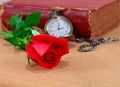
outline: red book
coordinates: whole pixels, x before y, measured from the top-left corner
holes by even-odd
[[[5,27],[7,27],[8,30],[12,30],[11,29],[9,25],[7,25],[6,21],[13,15],[15,14],[19,14],[25,17],[27,15],[31,13],[31,12],[35,12],[38,11],[42,12],[42,15],[39,26],[44,29],[44,26],[46,22],[47,21],[49,16],[49,12],[55,7],[59,7],[64,9],[62,12],[64,16],[68,18],[72,23],[74,27],[74,33],[76,37],[97,37],[106,32],[110,30],[117,25],[117,24],[120,20],[120,0],[11,0],[3,5],[3,9],[4,11],[2,15],[2,22]]]

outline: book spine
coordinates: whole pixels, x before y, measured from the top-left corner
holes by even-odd
[[[85,37],[86,38],[91,37],[91,29],[89,25],[89,10],[85,10],[83,9],[79,10],[75,9],[68,9],[64,12],[64,16],[65,16],[70,20],[71,20],[72,23],[74,27],[74,33],[76,37]]]

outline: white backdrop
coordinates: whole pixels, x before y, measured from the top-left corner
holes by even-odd
[[[9,0],[0,0],[0,4],[1,2],[5,2]]]

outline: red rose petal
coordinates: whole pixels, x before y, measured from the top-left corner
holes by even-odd
[[[44,34],[39,34],[41,35],[33,36],[31,40],[30,45],[26,45],[26,50],[28,54],[28,55],[32,60],[36,62],[40,65],[47,68],[52,68],[54,67],[60,62],[61,56],[69,52],[68,46],[68,42],[67,39],[59,39],[53,36],[51,36]],[[49,54],[49,52],[53,52],[53,54]],[[52,57],[53,57],[53,58],[49,58]],[[55,60],[54,58],[55,57]]]
[[[68,40],[63,38],[62,40],[61,38],[61,43],[62,41],[60,48],[61,46],[62,55],[64,55],[68,53],[69,53]]]
[[[31,41],[32,43],[37,42],[41,42],[52,43],[54,41],[59,40],[59,39],[53,36],[50,36],[46,34],[42,34],[34,36],[31,38]]]
[[[50,47],[44,55],[43,58],[44,56],[44,60],[45,58],[47,62],[50,63],[58,63],[61,57],[61,55],[58,55],[60,54],[56,51],[57,50],[52,47]]]
[[[61,55],[63,55],[69,53],[68,42],[68,40],[64,38],[60,39],[53,36],[51,36],[44,34],[39,34],[41,35],[34,36],[32,37],[31,42],[33,43],[45,44],[49,44],[54,43],[56,45],[56,49],[59,48],[61,49]],[[44,42],[45,43],[43,43],[43,42]]]
[[[61,55],[63,55],[69,53],[68,42],[68,40],[64,38],[63,38],[58,41],[54,42],[54,44],[57,50],[57,48],[59,48],[61,53]]]
[[[59,63],[60,59],[57,60],[56,63],[50,64],[43,60],[43,58],[39,55],[37,53],[31,46],[27,45],[26,46],[26,51],[30,59],[37,63],[41,66],[46,67],[44,68],[49,68],[50,69],[54,67]]]
[[[31,46],[40,56],[43,56],[48,49],[52,44],[50,42],[50,44],[42,42],[38,43],[32,43]]]
[[[35,58],[39,58],[39,54],[38,56],[32,47],[28,45],[26,45],[26,51],[28,55],[30,58],[31,59],[35,62],[37,62],[37,59]]]

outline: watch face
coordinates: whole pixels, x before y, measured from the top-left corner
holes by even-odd
[[[58,37],[63,37],[64,36],[72,33],[72,26],[69,20],[63,17],[57,17],[59,18],[54,18],[48,21],[47,25],[46,26],[46,30],[49,35],[52,35]]]

